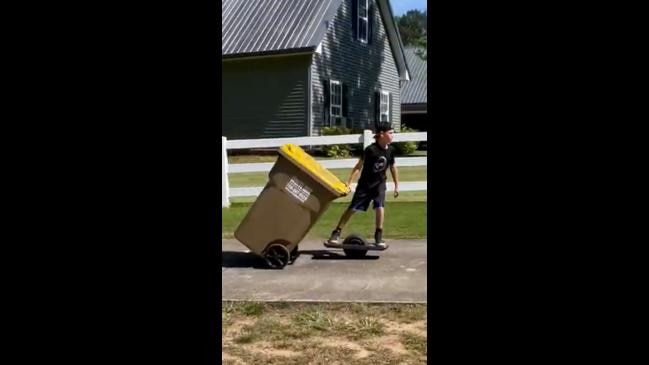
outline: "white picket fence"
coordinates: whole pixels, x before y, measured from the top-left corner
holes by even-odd
[[[234,149],[267,148],[279,147],[287,143],[303,146],[308,146],[342,144],[353,144],[358,143],[363,144],[364,148],[370,145],[374,141],[372,131],[366,130],[361,134],[329,136],[260,139],[251,139],[229,140],[222,136],[222,207],[230,207],[230,197],[258,196],[264,187],[229,188],[228,176],[233,173],[264,172],[270,171],[274,163],[254,163],[228,164],[227,151]],[[393,142],[417,141],[427,141],[427,132],[416,132],[414,133],[394,133]],[[354,159],[341,159],[339,160],[318,160],[318,162],[326,168],[352,168],[358,160]],[[427,157],[402,157],[396,159],[396,166],[427,166]],[[419,191],[428,189],[426,181],[400,182],[399,191]],[[390,182],[387,187],[388,191],[392,191],[395,186]],[[352,191],[356,184],[352,184]]]

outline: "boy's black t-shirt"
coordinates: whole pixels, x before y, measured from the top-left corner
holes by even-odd
[[[387,179],[386,173],[387,167],[394,165],[395,162],[391,148],[384,149],[375,142],[364,150],[363,157],[363,166],[360,178],[357,187],[374,188],[382,184],[384,186]]]

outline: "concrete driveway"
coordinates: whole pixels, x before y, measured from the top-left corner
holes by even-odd
[[[390,247],[385,251],[369,251],[364,259],[348,259],[340,249],[327,249],[320,241],[306,240],[299,245],[300,256],[293,265],[288,265],[282,270],[266,270],[263,259],[247,251],[247,247],[236,240],[222,240],[222,300],[288,301],[403,302],[425,303],[427,299],[427,240],[389,240]]]

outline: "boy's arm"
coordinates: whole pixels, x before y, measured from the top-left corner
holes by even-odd
[[[394,196],[395,198],[398,197],[399,193],[398,182],[398,171],[396,165],[392,164],[390,167],[390,171],[393,179],[394,185]]]
[[[346,184],[348,185],[346,186],[351,186],[351,184],[353,180],[361,169],[363,164],[363,159],[361,158],[354,167]]]

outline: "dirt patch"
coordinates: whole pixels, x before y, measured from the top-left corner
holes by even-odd
[[[227,321],[222,328],[222,363],[229,365],[252,364],[283,365],[322,364],[352,364],[375,365],[426,364],[426,319],[424,309],[410,305],[377,305],[358,303],[331,303],[327,304],[293,303],[267,303],[252,305],[236,303],[227,306],[222,312]],[[253,317],[245,312],[253,309],[259,314]]]
[[[427,321],[419,321],[411,323],[401,323],[390,321],[385,321],[386,329],[388,333],[409,332],[423,337],[427,337],[427,329],[426,331]]]
[[[354,342],[326,339],[322,339],[323,346],[330,347],[334,347],[339,348],[337,347],[347,348],[357,353],[353,357],[357,359],[362,359],[368,357],[371,353],[363,347],[358,344]]]
[[[223,342],[231,342],[236,335],[240,333],[243,327],[253,325],[256,321],[255,319],[245,318],[233,318],[233,323],[228,327],[224,329],[222,339]]]
[[[385,348],[398,355],[404,355],[408,354],[408,350],[404,346],[397,335],[389,335],[378,338],[373,342],[373,346]]]
[[[244,349],[253,353],[265,356],[272,357],[295,357],[300,355],[300,353],[294,351],[283,349],[279,349],[274,347],[272,343],[261,341],[263,342],[257,342],[252,345],[244,346]]]
[[[238,357],[230,355],[224,352],[222,352],[222,363],[226,364],[239,365],[245,365],[246,363]]]

